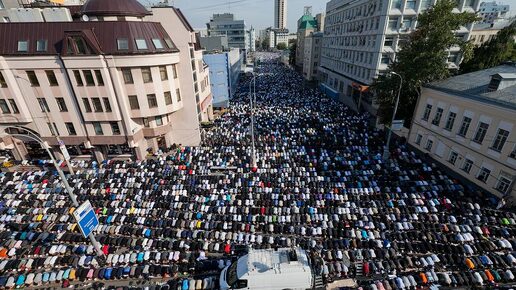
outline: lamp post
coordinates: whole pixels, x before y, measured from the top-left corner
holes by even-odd
[[[249,83],[249,98],[250,102],[251,118],[251,130],[252,150],[252,165],[253,169],[257,167],[256,154],[255,140],[254,131],[254,111],[253,96],[252,83],[254,82],[254,99],[255,97],[255,93],[256,81],[255,83],[256,78],[254,74],[255,73],[251,73],[253,78],[253,82],[251,80]]]
[[[383,158],[384,162],[390,158],[390,145],[392,134],[392,126],[394,122],[398,108],[401,91],[402,90],[403,80],[402,76],[395,72],[390,73],[397,76],[401,79],[400,80],[399,88],[396,100],[394,111],[392,117],[391,123],[388,134],[386,146],[384,147]]]
[[[48,147],[41,138],[33,133],[29,130],[25,128],[17,126],[2,126],[0,132],[0,137],[7,135],[15,137],[21,137],[28,138],[35,141],[40,144],[41,147],[46,150],[54,165],[54,166],[58,173],[73,204],[75,208],[79,207],[79,202],[78,204],[77,198],[72,189],[67,181],[66,177],[63,172],[60,168],[55,159],[52,153]],[[88,236],[98,255],[103,256],[104,254],[92,231]],[[27,134],[8,133],[4,131],[8,129],[14,129],[21,130],[27,132]]]

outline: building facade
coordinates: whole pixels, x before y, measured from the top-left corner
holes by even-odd
[[[510,5],[504,5],[496,3],[496,1],[491,1],[493,2],[482,2],[480,5],[478,15],[482,18],[481,22],[484,23],[494,23],[496,20],[505,18],[510,10]]]
[[[409,138],[409,143],[424,152],[450,170],[486,191],[500,197],[508,196],[514,202],[516,191],[514,184],[516,177],[516,68],[515,64],[511,64],[462,75],[431,84],[424,88],[416,109]]]
[[[513,22],[516,21],[516,17],[512,19],[502,19],[496,20],[491,23],[475,23],[475,24],[470,34],[470,39],[469,37],[470,42],[476,46],[479,46],[493,39],[497,35],[499,31],[508,26]],[[516,42],[516,34],[514,38]]]
[[[228,52],[208,52],[204,54],[204,61],[209,65],[210,69],[211,91],[213,95],[213,104],[214,108],[228,108],[230,100],[236,90],[236,89],[242,69],[244,54],[238,49],[233,49]]]
[[[287,0],[275,0],[274,3],[274,27],[272,28],[281,29],[287,29]]]
[[[37,135],[51,147],[62,160],[58,145],[65,143],[71,156],[83,156],[103,160],[112,156],[131,155],[138,159],[144,159],[148,152],[176,144],[199,145],[200,133],[195,95],[189,92],[194,81],[185,79],[186,75],[192,77],[193,58],[189,58],[191,51],[182,49],[184,45],[195,44],[195,38],[188,37],[186,41],[177,37],[179,33],[176,26],[173,34],[169,34],[162,24],[147,20],[151,13],[135,0],[119,0],[112,6],[101,0],[89,0],[77,11],[73,13],[73,20],[68,22],[34,22],[0,23],[0,125],[6,126],[13,125],[25,127]],[[3,140],[4,147],[12,149],[15,156],[20,159],[28,158],[28,144],[8,137]],[[204,80],[209,95],[209,71],[205,71],[206,78],[199,74],[198,80]],[[202,51],[194,49],[193,54],[199,55],[202,64]],[[179,11],[174,11],[175,17],[180,19]],[[183,50],[189,56],[185,59],[182,55]]]
[[[256,50],[256,40],[257,42],[256,34],[256,30],[252,27],[247,31],[248,35],[248,44],[247,51],[250,52],[255,52]]]
[[[318,81],[318,68],[320,63],[323,34],[322,32],[313,33],[313,31],[310,35],[305,38],[305,42],[303,68],[303,77],[308,81]]]
[[[417,27],[417,15],[434,5],[435,0],[418,1],[414,0],[390,0],[386,1],[378,0],[374,1],[364,0],[332,0],[327,3],[321,64],[319,70],[323,90],[327,92],[353,109],[358,110],[358,99],[352,96],[365,92],[376,76],[386,71],[390,62],[395,59],[399,46],[398,42],[401,36],[409,33]],[[475,12],[479,5],[479,0],[459,0],[456,12]],[[449,51],[449,64],[451,68],[457,67],[461,59],[458,48],[454,48]],[[473,24],[463,27],[456,32],[457,36],[467,40]]]
[[[296,60],[295,64],[298,69],[302,69],[304,60],[305,52],[304,53],[305,47],[305,38],[314,32],[318,31],[318,25],[317,20],[312,14],[312,7],[305,7],[304,15],[298,20],[297,25],[297,30],[296,53]]]
[[[249,47],[249,43],[248,34],[246,29],[246,25],[244,20],[235,20],[234,14],[227,13],[222,14],[214,14],[210,21],[207,25],[208,36],[215,36],[226,35],[228,38],[228,44],[230,48],[239,48],[244,50]]]

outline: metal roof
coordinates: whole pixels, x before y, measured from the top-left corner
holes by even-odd
[[[4,56],[51,55],[61,54],[66,55],[66,37],[72,33],[81,35],[93,50],[92,54],[126,55],[131,54],[143,54],[166,53],[177,52],[178,50],[165,30],[160,23],[152,22],[120,21],[93,21],[89,22],[54,22],[32,23],[0,23],[0,55]],[[118,50],[117,39],[128,39],[128,50]],[[145,39],[148,49],[142,50],[137,50],[135,39]],[[47,40],[47,51],[37,51],[36,44],[40,40]],[[22,52],[18,51],[18,41],[28,41],[28,48],[27,52]],[[163,47],[162,49],[158,49],[154,46],[153,39],[160,39]],[[171,46],[167,46],[167,41]]]
[[[512,85],[496,91],[489,91],[488,86],[491,81],[493,75],[507,76],[507,80],[513,78],[516,73],[516,65],[511,63],[487,69],[465,74],[452,77],[445,80],[434,82],[424,86],[426,87],[454,95],[482,102],[507,108],[516,109],[516,85]]]
[[[128,16],[143,17],[151,14],[145,7],[136,0],[88,0],[82,7],[81,13],[90,16]]]

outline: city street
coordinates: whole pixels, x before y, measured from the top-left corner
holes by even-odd
[[[158,279],[162,282],[171,281],[164,289],[215,289],[210,279],[201,280],[203,273],[220,269],[226,265],[239,245],[266,248],[299,246],[310,251],[313,268],[328,281],[353,278],[366,289],[408,289],[435,284],[451,286],[493,285],[513,281],[516,262],[514,255],[516,223],[514,212],[493,209],[485,200],[478,199],[461,184],[403,144],[394,142],[390,161],[382,161],[385,133],[370,127],[369,114],[356,114],[342,104],[325,97],[315,89],[305,85],[302,76],[277,61],[275,53],[257,53],[256,90],[251,76],[243,77],[228,112],[215,121],[214,127],[206,130],[202,147],[179,147],[160,159],[131,163],[119,161],[106,162],[97,168],[83,167],[67,179],[81,203],[88,199],[96,210],[100,223],[95,232],[106,256],[105,265],[97,263],[94,250],[75,225],[67,195],[54,172],[0,173],[0,287],[47,285],[57,287],[83,283],[120,281]],[[253,162],[251,114],[254,118],[255,168]],[[216,261],[209,265],[198,264],[206,259]]]

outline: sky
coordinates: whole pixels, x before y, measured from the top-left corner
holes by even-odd
[[[248,27],[253,26],[257,31],[274,25],[274,0],[169,0],[169,4],[173,5],[181,9],[191,24],[196,29],[205,29],[207,21],[208,23],[212,14],[229,12],[235,14],[236,20],[245,20]],[[312,15],[325,11],[327,0],[287,0],[287,8],[288,12],[287,19],[287,27],[292,32],[297,32],[296,25],[297,21],[303,14],[304,6],[312,6]],[[510,15],[516,15],[516,0],[497,1],[497,2],[511,5]],[[161,0],[138,0],[145,5],[151,5]]]
[[[196,29],[206,29],[206,24],[210,19],[213,14],[229,12],[234,13],[237,20],[245,20],[248,27],[253,26],[257,31],[274,25],[273,19],[274,17],[274,0],[169,0],[169,3],[181,9],[191,24]],[[287,18],[287,28],[292,32],[297,32],[296,25],[297,21],[303,14],[304,6],[312,6],[312,15],[325,11],[327,0],[287,0],[287,9],[288,13]],[[145,5],[158,2],[155,0],[138,0]]]

